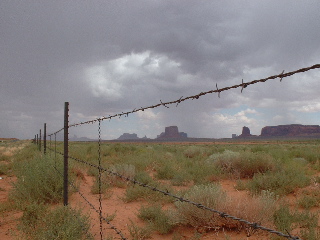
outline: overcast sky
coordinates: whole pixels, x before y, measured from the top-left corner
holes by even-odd
[[[94,0],[88,1],[72,0],[64,1],[0,0],[0,137],[33,138],[47,122],[47,133],[53,133],[63,127],[64,102],[70,102],[70,124],[110,115],[177,99],[216,88],[216,82],[220,88],[245,82],[299,69],[320,63],[320,0],[293,1],[285,0],[252,1],[158,0]],[[222,138],[241,133],[243,125],[249,127],[252,134],[260,135],[262,127],[284,124],[320,124],[320,69],[315,69],[286,78],[280,83],[279,79],[249,86],[241,93],[239,89],[222,92],[220,98],[214,93],[197,99],[183,102],[179,106],[171,105],[169,109],[162,107],[103,122],[102,127],[102,138],[107,139],[117,138],[123,133],[136,133],[140,137],[154,138],[168,126],[174,125],[191,137]],[[69,129],[72,135],[97,138],[97,124]]]

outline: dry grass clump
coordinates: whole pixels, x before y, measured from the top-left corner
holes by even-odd
[[[196,146],[189,146],[183,153],[185,157],[189,158],[193,158],[200,155],[203,151],[204,150],[200,147]]]
[[[117,173],[127,178],[133,179],[136,173],[135,166],[131,164],[116,164],[109,167],[110,171]],[[111,185],[119,187],[123,187],[126,185],[123,180],[116,176],[111,174],[109,174],[109,179],[111,183]]]
[[[200,203],[210,208],[227,213],[230,215],[238,217],[254,223],[258,223],[264,226],[272,226],[273,216],[276,209],[276,198],[273,193],[266,191],[260,196],[256,197],[250,197],[250,196],[240,199],[235,200],[228,197],[226,193],[222,191],[219,185],[212,184],[210,185],[205,185],[195,186],[186,193],[184,197],[195,202]],[[210,211],[201,209],[188,203],[182,202],[176,202],[177,211],[176,216],[179,220],[181,224],[188,225],[205,231],[210,229],[221,230],[223,229],[241,231],[245,230],[249,237],[255,230],[241,222],[228,218],[223,217]]]
[[[208,158],[207,162],[213,162],[214,165],[222,169],[222,171],[237,178],[251,178],[257,173],[264,173],[275,169],[275,162],[273,158],[268,154],[259,152],[255,153],[249,152],[235,152],[227,150],[222,153],[212,155]]]

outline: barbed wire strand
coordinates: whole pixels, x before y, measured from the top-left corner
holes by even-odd
[[[167,190],[165,191],[149,185],[130,178],[113,171],[109,170],[88,162],[71,156],[69,156],[69,158],[75,160],[75,161],[83,163],[89,166],[94,167],[98,169],[100,168],[102,171],[115,176],[124,180],[132,183],[149,189],[156,192],[159,192],[167,196],[173,197],[174,198],[181,202],[185,202],[195,206],[201,209],[210,211],[219,215],[220,217],[229,218],[246,224],[254,229],[260,229],[279,236],[284,237],[291,240],[303,240],[298,237],[293,236],[289,234],[285,234],[281,232],[262,226],[257,223],[250,222],[244,219],[239,218],[223,212],[208,207],[200,203],[197,203],[188,199],[182,198],[184,197],[177,196],[171,193]],[[59,152],[58,153],[63,155],[63,153]]]
[[[99,209],[96,209],[94,205],[81,193],[74,183],[68,180],[69,185],[73,187],[74,189],[87,203],[95,212],[99,214],[99,218],[103,220],[109,224],[111,229],[115,231],[121,238],[123,240],[127,240],[127,238],[125,238],[121,231],[114,226],[108,219],[102,216],[102,214]],[[63,178],[63,174],[55,167],[54,168]],[[59,153],[57,154],[64,155],[64,154],[60,152],[56,152]],[[50,149],[51,151],[53,150],[51,149]]]
[[[280,78],[280,82],[282,82],[283,78],[291,76],[298,73],[302,73],[311,70],[320,68],[320,64],[316,64],[309,67],[302,68],[294,71],[284,73],[284,69],[280,74],[271,76],[265,78],[248,82],[243,82],[243,78],[241,84],[226,87],[219,89],[216,82],[216,90],[212,90],[204,92],[200,92],[199,94],[186,97],[185,98],[181,97],[177,100],[172,101],[168,102],[163,102],[160,99],[160,104],[153,105],[146,107],[142,107],[128,112],[124,112],[112,115],[107,116],[103,116],[99,118],[87,121],[72,124],[67,127],[75,127],[86,124],[93,124],[94,122],[106,120],[110,120],[113,118],[124,116],[128,117],[128,115],[137,112],[155,108],[162,106],[169,108],[167,105],[176,104],[176,108],[181,102],[191,99],[192,100],[198,99],[203,96],[208,94],[217,93],[220,99],[220,92],[227,91],[231,89],[241,88],[241,94],[243,91],[243,89],[251,85],[262,82],[265,82],[269,80]],[[48,136],[61,132],[65,128],[61,128],[61,129],[51,134],[48,134]]]
[[[284,73],[284,69],[281,74],[280,74],[257,80],[254,80],[250,82],[243,82],[243,78],[241,84],[223,88],[219,89],[216,82],[216,90],[211,90],[206,92],[202,92],[196,95],[191,96],[183,98],[183,96],[177,100],[168,102],[163,102],[160,99],[160,104],[152,105],[148,107],[144,107],[127,112],[123,112],[119,114],[111,115],[107,117],[104,116],[100,118],[94,119],[89,121],[81,122],[69,125],[68,128],[93,123],[99,121],[99,166],[92,164],[77,158],[69,157],[69,158],[89,165],[99,169],[99,196],[101,189],[101,171],[105,171],[122,179],[133,183],[134,184],[151,189],[151,190],[159,192],[165,195],[170,196],[182,202],[189,203],[201,209],[208,210],[212,212],[216,213],[223,217],[229,218],[246,224],[254,229],[259,229],[267,231],[289,239],[296,240],[300,239],[298,237],[294,237],[289,234],[285,234],[259,225],[248,221],[211,208],[207,207],[203,205],[178,196],[176,196],[169,192],[161,190],[151,186],[139,182],[133,179],[131,179],[120,174],[103,168],[101,166],[101,148],[101,130],[100,125],[103,120],[124,116],[128,117],[128,115],[139,111],[144,111],[148,109],[156,108],[162,106],[169,108],[167,105],[176,104],[176,108],[181,102],[191,99],[191,100],[198,99],[202,96],[213,93],[218,93],[218,97],[220,98],[220,93],[224,91],[241,87],[241,94],[243,91],[243,89],[250,85],[255,84],[261,82],[265,82],[269,80],[274,79],[280,78],[280,82],[282,82],[283,78],[299,73],[308,71],[312,69],[320,68],[320,63],[312,66],[304,68],[299,69],[295,71]],[[47,136],[55,135],[64,129],[63,128],[54,133]],[[100,222],[100,234],[102,240],[102,235],[101,224]],[[100,218],[101,222],[101,214],[102,210],[99,206]],[[99,199],[100,202],[100,196]]]
[[[146,107],[142,107],[128,112],[124,112],[113,115],[105,116],[103,116],[99,118],[87,121],[77,123],[69,125],[68,127],[74,127],[85,124],[91,124],[98,121],[108,120],[114,118],[124,116],[128,117],[128,115],[137,112],[155,108],[162,106],[169,108],[167,105],[176,104],[176,108],[181,102],[191,99],[192,100],[198,99],[203,96],[208,94],[217,93],[218,93],[218,97],[220,98],[220,93],[224,91],[227,91],[231,89],[241,88],[241,93],[244,91],[242,90],[250,85],[251,85],[262,82],[265,82],[269,80],[274,79],[280,78],[280,82],[281,82],[283,78],[291,76],[295,74],[305,72],[314,69],[320,68],[320,64],[317,64],[312,66],[304,68],[299,69],[295,71],[284,73],[284,71],[281,73],[277,75],[270,76],[266,78],[255,80],[248,82],[243,82],[243,78],[241,84],[226,87],[219,89],[217,83],[216,84],[216,88],[217,89],[204,92],[200,92],[199,94],[186,97],[185,98],[181,97],[177,100],[172,101],[168,102],[162,102],[162,100],[161,99],[159,104],[153,105]],[[57,132],[64,130],[62,129]]]

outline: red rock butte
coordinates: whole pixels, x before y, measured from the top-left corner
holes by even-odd
[[[265,137],[284,136],[290,136],[288,137],[297,136],[305,136],[320,135],[320,126],[318,125],[306,125],[296,124],[293,124],[289,125],[269,126],[262,128],[261,133],[261,137]]]
[[[183,132],[179,132],[177,126],[168,126],[170,127],[165,127],[165,132],[164,132],[159,135],[158,134],[158,138],[165,139],[169,138],[169,139],[186,138],[187,138],[187,134]]]

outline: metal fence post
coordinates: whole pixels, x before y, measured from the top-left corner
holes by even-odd
[[[43,135],[44,139],[44,154],[46,154],[46,123],[44,123],[44,137]]]
[[[42,138],[41,134],[41,130],[40,128],[39,139],[39,151],[41,151],[41,136]]]
[[[54,133],[55,139],[54,138],[55,143],[53,144],[55,144],[54,149],[55,154],[54,152],[55,163],[55,168],[56,166],[56,156],[57,158],[56,151],[57,151],[56,146],[56,133]]]
[[[69,102],[65,102],[64,121],[64,205],[67,206],[68,204],[68,116],[69,106]]]
[[[39,142],[38,138],[38,134],[36,134],[36,145],[40,144],[39,143],[38,140]]]

